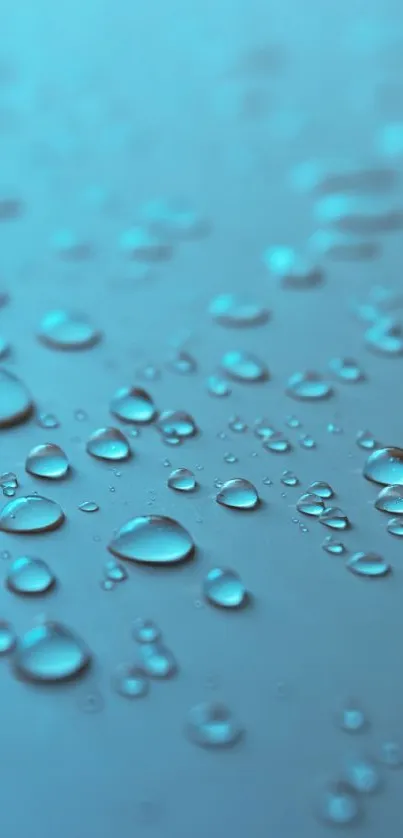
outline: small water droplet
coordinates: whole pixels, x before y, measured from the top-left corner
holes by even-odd
[[[102,579],[100,583],[100,587],[104,590],[108,592],[114,590],[116,584],[112,581],[114,580],[106,579]]]
[[[327,482],[321,481],[314,481],[309,487],[308,491],[313,493],[317,495],[322,498],[327,499],[333,496],[334,493],[332,488]]]
[[[5,472],[0,475],[0,486],[2,490],[4,495],[9,496],[15,496],[15,491],[18,487],[18,480],[16,475],[12,472]]]
[[[332,825],[339,826],[346,826],[351,824],[357,820],[360,814],[360,808],[355,793],[349,784],[344,781],[336,780],[327,784],[320,797],[318,804],[318,812],[321,818],[326,822]]]
[[[319,400],[327,398],[332,394],[332,389],[328,383],[327,384],[317,372],[309,371],[304,373],[298,372],[292,375],[288,380],[286,391],[288,395],[297,400]]]
[[[362,430],[357,433],[356,440],[357,445],[361,448],[367,450],[371,450],[373,449],[378,445],[373,435],[370,431],[366,430]]]
[[[216,501],[221,505],[229,508],[243,510],[253,510],[259,505],[260,501],[257,490],[253,484],[244,478],[237,478],[226,481],[223,485],[221,490],[216,497]]]
[[[273,481],[268,477],[264,477],[262,483],[263,481],[264,485],[269,485],[269,486],[273,485]]]
[[[363,373],[358,364],[353,358],[335,358],[330,361],[329,366],[331,370],[340,381],[348,383],[356,383],[363,380],[364,376]]]
[[[391,513],[395,515],[403,515],[403,486],[395,485],[391,485],[383,488],[379,493],[374,505],[378,510]]]
[[[394,517],[389,520],[387,526],[387,531],[393,535],[399,536],[403,536],[403,518]]]
[[[329,422],[327,426],[327,432],[336,435],[341,434],[343,433],[343,429],[337,423],[333,422]]]
[[[176,373],[184,375],[191,374],[197,371],[197,364],[195,359],[188,353],[184,351],[180,351],[172,358],[168,365],[171,370]]]
[[[78,508],[82,511],[88,513],[99,511],[99,507],[97,503],[94,501],[85,501],[80,504]]]
[[[177,410],[169,410],[163,412],[159,417],[157,424],[158,429],[163,435],[166,441],[171,438],[178,439],[189,438],[195,436],[198,431],[195,421],[191,415],[183,411]]]
[[[140,655],[143,667],[147,675],[152,678],[165,679],[172,677],[177,671],[177,664],[171,651],[159,641],[154,642],[144,643],[140,646]]]
[[[391,566],[385,561],[381,555],[373,552],[356,552],[346,561],[346,567],[352,572],[357,575],[364,576],[370,578],[385,576],[391,572]]]
[[[222,378],[216,375],[211,375],[207,380],[207,389],[209,394],[216,397],[228,397],[231,393],[231,389],[226,381]]]
[[[120,240],[120,248],[127,257],[143,262],[161,262],[169,260],[172,255],[172,245],[145,227],[134,227],[122,233]]]
[[[264,253],[263,260],[271,275],[276,279],[280,280],[282,284],[286,287],[303,290],[319,284],[323,279],[323,271],[308,257],[297,253],[292,247],[282,247],[270,247]]]
[[[13,656],[13,664],[18,673],[29,680],[36,682],[59,682],[76,676],[89,665],[91,658],[90,653],[83,641],[69,629],[60,623],[46,621],[31,629],[18,641],[16,650]]]
[[[1,619],[0,622],[0,656],[8,654],[14,650],[17,640],[15,632],[12,625],[5,620]]]
[[[133,637],[137,642],[144,643],[153,643],[159,640],[161,636],[161,631],[160,629],[153,620],[146,618],[139,618],[134,622],[133,629]]]
[[[289,470],[284,470],[281,477],[281,482],[286,486],[290,487],[294,487],[298,485],[299,484],[299,480],[293,472]]]
[[[266,438],[262,445],[264,449],[270,452],[279,453],[285,453],[291,450],[290,442],[286,439],[282,433],[275,430],[271,435]]]
[[[58,428],[60,425],[59,421],[53,413],[42,412],[37,415],[37,424],[41,427],[45,429],[49,429]]]
[[[122,526],[107,548],[118,557],[138,562],[142,562],[159,565],[177,563],[191,557],[194,551],[195,546],[192,538],[185,528],[175,520],[167,517],[150,515],[134,518]]]
[[[226,608],[238,608],[244,604],[246,597],[246,590],[242,581],[238,574],[230,568],[213,568],[208,573],[204,581],[203,588],[204,595],[208,601],[214,605]]]
[[[38,336],[43,343],[52,348],[63,350],[76,350],[85,349],[91,347],[100,340],[101,335],[91,322],[87,316],[79,313],[62,310],[50,311],[45,315],[40,324]]]
[[[0,428],[14,425],[23,421],[29,417],[33,409],[33,403],[30,395],[23,382],[14,375],[4,369],[0,369]]]
[[[126,570],[121,563],[118,562],[114,559],[110,559],[105,562],[104,568],[104,572],[105,578],[110,580],[114,582],[120,582],[124,581],[129,577]]]
[[[42,594],[48,591],[55,585],[56,579],[49,567],[43,560],[29,557],[22,557],[14,560],[10,566],[6,578],[6,583],[9,589],[15,593],[23,595],[33,595]]]
[[[238,328],[243,327],[250,327],[266,323],[269,318],[269,310],[263,306],[240,297],[233,294],[223,294],[214,298],[211,303],[209,309],[210,314],[214,320],[222,326]]]
[[[319,518],[320,523],[333,529],[344,530],[350,526],[348,517],[344,511],[337,507],[326,507],[320,515]]]
[[[264,418],[258,418],[254,423],[254,435],[258,438],[264,441],[272,437],[277,432],[275,428],[271,425],[268,419]]]
[[[157,234],[165,237],[169,239],[194,239],[204,235],[209,231],[209,226],[206,219],[183,199],[155,199],[146,203],[142,211],[142,216],[146,224]]]
[[[249,383],[261,382],[267,380],[269,376],[268,370],[265,364],[256,356],[249,352],[237,350],[226,352],[221,361],[221,367],[223,371],[227,376],[235,381]]]
[[[318,517],[323,513],[324,509],[324,503],[322,499],[315,494],[309,492],[303,494],[299,499],[296,505],[297,510],[304,514],[313,516]]]
[[[167,482],[168,487],[177,491],[184,492],[193,492],[197,487],[197,483],[194,474],[189,470],[185,468],[179,468],[171,472]]]
[[[65,517],[61,508],[56,502],[38,495],[32,495],[11,500],[3,509],[0,514],[0,529],[7,532],[14,533],[31,533],[42,532],[55,529],[63,523]]]
[[[27,472],[36,477],[55,480],[64,478],[69,470],[69,463],[65,453],[58,445],[51,443],[46,443],[34,447],[29,453],[26,460],[25,467]]]
[[[88,440],[86,447],[87,452],[95,458],[112,461],[127,460],[131,454],[130,446],[124,434],[118,428],[110,427],[105,427],[98,429],[92,433]]]
[[[345,552],[345,548],[343,544],[335,539],[331,536],[327,536],[324,540],[322,544],[322,548],[327,552],[332,555],[341,555]]]
[[[113,680],[113,686],[117,693],[126,698],[131,699],[139,698],[145,696],[149,690],[149,680],[144,670],[139,666],[131,664],[121,664],[116,671]]]
[[[77,421],[82,422],[86,420],[87,420],[88,416],[87,412],[84,410],[80,408],[79,408],[74,411],[74,417]]]
[[[110,412],[123,421],[130,423],[149,423],[156,417],[156,408],[150,395],[143,388],[129,387],[122,387],[115,392],[110,404]]]
[[[403,449],[395,447],[388,447],[375,450],[369,456],[365,464],[363,472],[365,478],[371,481],[385,486],[392,485],[399,485],[403,486]]]
[[[316,447],[316,443],[312,436],[308,434],[305,434],[299,437],[299,443],[300,447],[301,447],[308,450],[312,449]]]
[[[363,794],[372,794],[377,790],[380,784],[380,775],[377,767],[373,761],[365,757],[355,757],[349,761],[346,767],[346,779],[353,789],[357,792]]]
[[[299,419],[295,416],[291,415],[287,417],[286,418],[286,423],[288,427],[293,428],[297,428],[301,427],[301,423]]]
[[[368,721],[362,708],[358,702],[353,698],[349,698],[337,714],[337,720],[339,725],[345,732],[352,733],[359,733],[368,728]]]
[[[138,370],[137,375],[145,380],[150,381],[154,381],[158,380],[161,376],[160,370],[153,364],[148,364],[142,368]]]
[[[233,416],[229,419],[228,426],[230,430],[236,433],[243,433],[247,431],[247,426],[245,422],[238,416]]]
[[[225,462],[229,464],[233,464],[238,462],[238,458],[233,454],[229,452],[225,453],[223,458]]]
[[[211,748],[219,748],[233,746],[238,742],[243,733],[242,729],[229,708],[224,704],[216,702],[206,702],[193,707],[188,714],[186,729],[187,735],[192,742],[202,747]]]

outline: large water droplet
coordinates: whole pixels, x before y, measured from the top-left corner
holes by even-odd
[[[31,595],[42,594],[48,591],[54,586],[56,579],[50,568],[43,560],[29,557],[22,557],[14,560],[10,566],[7,574],[6,581],[7,586],[15,593],[25,595]]]
[[[335,358],[330,361],[329,366],[331,370],[337,377],[341,381],[348,383],[356,383],[364,378],[363,374],[357,362],[351,358]]]
[[[197,486],[197,483],[194,474],[189,470],[185,468],[180,468],[171,472],[167,482],[168,487],[177,491],[184,492],[189,492],[194,491]]]
[[[318,373],[311,371],[303,373],[297,372],[288,379],[286,390],[287,394],[293,398],[299,400],[315,400],[324,399],[328,397],[332,394],[332,390],[329,384],[323,380]]]
[[[186,727],[186,732],[191,741],[202,747],[211,748],[219,748],[233,746],[241,737],[243,732],[242,729],[230,710],[226,705],[216,702],[207,702],[195,706],[190,711],[188,715]]]
[[[391,566],[385,561],[381,555],[373,552],[357,552],[350,557],[346,563],[346,567],[352,572],[357,575],[372,578],[384,576],[391,572]]]
[[[15,632],[12,625],[8,622],[4,620],[0,620],[0,655],[5,655],[10,653],[15,647],[17,639]]]
[[[305,289],[319,284],[323,279],[323,271],[309,257],[299,254],[293,249],[289,247],[271,247],[266,250],[263,257],[264,263],[273,277],[280,280],[284,286],[296,289]]]
[[[46,479],[61,479],[65,477],[69,469],[69,463],[65,453],[58,445],[51,443],[46,443],[34,447],[28,455],[25,465],[26,471],[34,476]]]
[[[360,814],[359,805],[355,794],[349,783],[342,781],[333,781],[328,784],[323,791],[318,804],[318,810],[319,814],[324,821],[332,825],[339,826],[346,826],[351,824],[357,820]]]
[[[121,235],[120,242],[120,246],[123,252],[130,258],[143,262],[159,262],[169,260],[172,255],[172,245],[165,240],[144,227],[135,227],[126,231]]]
[[[326,507],[319,517],[320,523],[332,529],[344,530],[349,527],[349,521],[347,516],[344,511],[337,507]]]
[[[398,536],[403,536],[403,518],[394,517],[389,520],[387,526],[387,530],[390,534]]]
[[[140,655],[144,669],[148,676],[152,678],[165,679],[172,677],[177,672],[177,664],[171,651],[160,642],[143,643],[140,647]]]
[[[221,505],[229,508],[243,510],[253,510],[259,505],[260,501],[257,490],[251,482],[243,478],[237,478],[226,481],[223,485],[220,492],[216,495],[216,501]]]
[[[373,482],[383,485],[395,485],[403,486],[403,449],[395,447],[388,447],[375,450],[369,456],[365,464],[363,472],[365,478]]]
[[[110,404],[110,411],[120,419],[125,422],[136,423],[149,423],[156,417],[156,408],[150,395],[143,388],[129,387],[122,387],[114,395]]]
[[[403,515],[403,486],[395,485],[391,486],[387,486],[381,490],[375,502],[375,506],[378,510],[391,513],[395,515]]]
[[[113,685],[116,691],[122,696],[129,699],[135,699],[145,696],[149,690],[149,682],[145,671],[139,666],[131,664],[124,664],[119,666],[113,679]]]
[[[131,454],[130,447],[128,441],[124,435],[119,429],[112,427],[106,427],[98,429],[92,433],[87,443],[86,448],[87,452],[95,458],[112,461],[117,461],[126,460]]]
[[[322,499],[315,494],[309,492],[303,494],[299,499],[296,505],[297,510],[304,514],[313,516],[317,517],[321,515],[324,510],[324,503]]]
[[[82,640],[74,633],[60,623],[52,622],[46,622],[29,630],[19,641],[13,657],[13,663],[17,672],[24,677],[35,682],[59,682],[76,676],[86,668],[90,662],[91,658],[90,652]]]
[[[63,350],[77,350],[89,348],[99,341],[101,336],[87,316],[79,313],[60,310],[52,311],[45,315],[41,322],[38,334],[41,341],[52,348]]]
[[[138,618],[133,625],[133,636],[136,641],[142,643],[153,643],[159,640],[161,636],[161,631],[154,621],[150,619]]]
[[[238,574],[230,568],[213,568],[208,573],[204,581],[203,588],[204,596],[213,604],[225,608],[238,608],[245,603],[246,595],[246,590],[242,581]]]
[[[161,565],[176,563],[184,560],[190,557],[194,551],[194,542],[187,530],[175,520],[167,517],[153,515],[138,517],[130,520],[120,528],[108,547],[110,551],[121,558],[133,561]]]
[[[235,350],[225,353],[221,360],[221,367],[224,373],[230,378],[236,381],[248,383],[262,382],[268,379],[269,373],[265,364],[256,356],[251,353],[244,351]]]
[[[181,439],[195,436],[198,430],[195,421],[191,415],[183,411],[177,410],[169,410],[163,412],[160,416],[157,424],[158,428],[167,440],[172,437]]]
[[[267,322],[269,315],[268,309],[261,305],[244,299],[233,294],[222,294],[212,300],[209,310],[213,319],[221,325],[229,327],[249,327],[261,324]]]
[[[0,529],[7,532],[14,533],[31,533],[42,532],[55,529],[63,523],[65,516],[60,506],[54,501],[38,495],[30,495],[32,496],[21,497],[10,501],[2,510],[0,514]]]
[[[0,428],[10,426],[18,423],[28,418],[32,411],[33,407],[33,403],[31,397],[24,384],[13,374],[4,369],[0,369]]]

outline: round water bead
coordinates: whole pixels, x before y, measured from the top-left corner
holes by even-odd
[[[349,520],[345,512],[337,507],[326,507],[320,515],[319,520],[320,523],[332,529],[345,530],[350,526]]]
[[[26,595],[37,595],[46,593],[55,585],[56,579],[53,573],[45,561],[40,559],[27,557],[22,557],[14,560],[9,567],[6,579],[6,583],[9,589],[17,594]]]
[[[191,492],[195,490],[197,486],[197,483],[194,474],[189,470],[185,468],[179,468],[171,472],[167,482],[168,487],[180,492]]]
[[[259,505],[260,501],[257,490],[251,482],[243,478],[235,478],[225,482],[216,497],[217,503],[228,508],[242,510],[250,510],[254,509]]]
[[[29,496],[17,498],[9,502],[0,512],[0,530],[12,533],[37,533],[52,530],[60,526],[63,522],[65,518],[64,514],[60,506],[56,502],[38,495]]]
[[[325,508],[324,502],[322,498],[313,493],[308,492],[302,495],[297,502],[296,507],[298,511],[304,514],[317,517],[321,515]]]
[[[358,800],[354,791],[350,784],[341,780],[336,780],[327,784],[323,790],[318,803],[318,812],[321,818],[329,824],[336,826],[346,826],[356,822],[360,815],[360,809]]]
[[[44,316],[40,324],[38,336],[42,342],[52,348],[63,350],[76,350],[85,349],[91,347],[100,340],[101,334],[94,326],[89,318],[85,315],[80,313],[63,310],[56,310],[48,313]]]
[[[382,556],[374,552],[356,552],[346,561],[346,567],[354,574],[368,578],[375,578],[385,576],[391,572],[391,566],[384,560]]]
[[[225,608],[238,608],[244,604],[246,597],[246,590],[242,581],[238,574],[230,568],[213,568],[208,573],[204,581],[203,588],[204,595],[208,601],[214,605]]]
[[[183,411],[177,410],[167,410],[160,415],[156,426],[166,439],[174,438],[178,439],[189,438],[194,436],[199,432],[195,421],[191,415]]]
[[[31,629],[20,638],[13,656],[13,664],[18,674],[34,682],[43,682],[54,683],[75,677],[81,673],[89,664],[91,660],[91,655],[86,645],[78,636],[65,626],[59,623],[47,621]]]
[[[144,643],[139,647],[142,664],[146,673],[150,678],[161,679],[168,679],[177,673],[177,664],[172,652],[159,641],[154,642]]]
[[[0,619],[0,656],[9,654],[15,647],[17,639],[13,626],[7,621],[3,619]]]
[[[153,401],[150,395],[144,389],[130,386],[119,388],[112,398],[110,405],[110,412],[116,416],[124,422],[138,424],[150,423],[155,417],[157,412]]]
[[[110,427],[96,429],[90,436],[86,445],[87,452],[93,457],[109,461],[120,461],[128,459],[131,454],[130,446],[125,436],[118,428]]]
[[[160,565],[165,565],[180,562],[191,557],[194,552],[195,546],[191,536],[184,527],[175,520],[164,516],[150,515],[135,518],[129,521],[120,528],[108,546],[109,550],[118,557],[132,561]]]
[[[243,733],[243,730],[229,708],[224,704],[216,702],[207,702],[194,706],[190,711],[188,715],[186,727],[186,732],[191,741],[202,747],[209,748],[221,748],[235,745],[240,739]]]
[[[392,317],[381,317],[370,326],[365,333],[365,341],[369,349],[378,354],[391,357],[403,355],[403,326]]]
[[[47,479],[56,480],[64,478],[67,474],[69,470],[69,463],[66,454],[58,445],[51,443],[45,443],[34,447],[29,453],[26,460],[25,467],[27,472],[36,477]]]
[[[340,381],[347,383],[356,383],[364,379],[364,375],[358,363],[353,358],[334,358],[329,363],[329,367],[331,370]]]
[[[150,619],[139,618],[134,622],[133,629],[133,636],[136,641],[142,643],[153,643],[159,640],[161,636],[161,631],[154,621]]]
[[[394,517],[389,520],[387,526],[387,531],[393,535],[399,536],[399,537],[403,536],[403,518],[399,517]]]
[[[113,680],[114,689],[122,696],[129,699],[135,699],[145,696],[149,690],[149,680],[144,670],[140,667],[134,664],[121,664],[116,671]]]

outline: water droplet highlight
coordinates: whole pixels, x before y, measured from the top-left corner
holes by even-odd
[[[133,637],[137,642],[144,643],[153,643],[159,640],[161,636],[161,631],[154,621],[150,619],[139,618],[134,622],[133,631]]]
[[[247,594],[244,584],[238,574],[230,568],[213,568],[208,573],[203,584],[203,593],[207,600],[214,605],[224,608],[239,608],[245,603]]]
[[[58,527],[63,523],[65,516],[60,506],[54,501],[38,495],[31,495],[12,500],[3,508],[0,514],[0,530],[12,533],[37,533],[52,530]]]
[[[17,640],[15,632],[11,624],[4,620],[0,620],[0,656],[8,654],[14,650]]]
[[[91,513],[95,512],[99,510],[99,508],[98,504],[94,501],[84,501],[78,506],[79,510],[87,513]]]
[[[235,328],[250,327],[266,323],[269,318],[269,310],[261,305],[247,300],[233,294],[222,294],[213,299],[210,305],[209,310],[210,314],[215,321],[223,326]]]
[[[131,664],[124,664],[119,666],[113,679],[113,686],[117,693],[122,696],[129,699],[134,699],[143,697],[149,692],[149,682],[145,672],[141,667]]]
[[[339,826],[346,826],[356,822],[360,814],[360,809],[357,799],[353,790],[347,782],[337,780],[329,783],[323,791],[318,806],[318,813],[324,821],[332,825]]]
[[[90,652],[82,640],[68,628],[59,623],[53,622],[46,622],[29,630],[18,642],[13,658],[13,664],[18,674],[31,681],[54,683],[73,678],[78,675],[89,665],[91,658]]]
[[[228,508],[243,510],[253,510],[259,505],[260,501],[258,493],[254,485],[249,481],[243,478],[235,478],[225,482],[216,497],[217,503]]]
[[[55,415],[51,413],[42,412],[37,415],[37,424],[41,427],[45,429],[51,429],[58,428],[60,424],[59,421]]]
[[[194,358],[188,353],[184,351],[180,351],[171,359],[168,365],[170,369],[174,372],[182,375],[186,375],[194,373],[197,369],[197,364]]]
[[[315,494],[309,492],[303,494],[298,500],[296,505],[296,509],[300,512],[304,514],[317,517],[321,515],[324,510],[324,503],[322,499]]]
[[[282,433],[275,430],[271,435],[266,438],[262,445],[265,450],[276,453],[285,453],[291,450],[290,442],[286,439]]]
[[[177,410],[175,411],[168,410],[163,412],[158,419],[157,427],[166,439],[175,438],[175,437],[180,439],[193,437],[197,434],[198,430],[196,423],[192,416],[186,412]]]
[[[269,372],[265,364],[256,356],[251,353],[244,351],[235,350],[225,353],[221,360],[221,367],[223,372],[230,378],[235,381],[245,383],[256,383],[266,381],[269,377]]]
[[[377,443],[373,435],[370,431],[366,430],[362,430],[357,433],[356,440],[357,446],[365,450],[372,450],[377,447]]]
[[[346,767],[346,779],[354,790],[361,794],[372,794],[377,790],[380,784],[380,775],[375,763],[365,757],[358,757],[351,760]]]
[[[121,563],[117,562],[115,559],[107,560],[104,566],[104,574],[106,579],[115,582],[120,582],[124,581],[129,577],[126,570]]]
[[[331,536],[327,536],[324,540],[322,544],[322,548],[327,552],[332,555],[342,555],[345,551],[345,547],[341,542],[337,541]]]
[[[227,397],[231,394],[231,390],[227,382],[223,379],[215,375],[211,375],[207,380],[207,389],[209,394],[216,397],[220,398]]]
[[[395,515],[403,515],[403,486],[395,485],[384,487],[379,493],[374,505],[378,510],[391,513]]]
[[[57,480],[65,477],[69,469],[69,463],[65,453],[58,445],[51,443],[46,443],[34,447],[29,453],[26,460],[25,467],[26,471],[32,475],[39,478]]]
[[[125,436],[118,428],[110,427],[106,427],[98,429],[92,433],[88,440],[86,447],[87,452],[95,458],[110,461],[120,461],[128,459],[131,454],[130,446]]]
[[[335,358],[330,361],[329,367],[336,377],[341,381],[347,383],[356,383],[363,380],[364,376],[363,373],[358,364],[354,359],[348,358]]]
[[[285,470],[282,474],[281,479],[282,484],[288,487],[294,487],[298,485],[299,481],[295,474],[289,470]]]
[[[150,678],[161,679],[167,679],[173,676],[177,671],[177,664],[171,651],[160,642],[143,643],[140,647],[140,655],[143,667],[146,673]]]
[[[191,557],[195,548],[193,540],[187,530],[175,520],[167,517],[150,515],[134,518],[123,525],[107,547],[112,553],[121,558],[133,561],[161,565],[171,564],[183,561]]]

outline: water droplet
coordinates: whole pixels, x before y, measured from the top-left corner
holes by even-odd
[[[229,508],[243,510],[253,510],[259,505],[260,501],[257,490],[253,484],[244,478],[237,478],[226,481],[223,485],[221,490],[216,497],[216,501],[221,505]]]
[[[354,383],[363,380],[364,376],[362,371],[356,361],[350,358],[335,358],[330,361],[329,367],[339,380],[348,383]]]
[[[236,433],[243,433],[247,431],[247,426],[245,422],[238,416],[234,416],[229,419],[228,426],[230,430]]]
[[[207,380],[207,389],[209,394],[216,397],[226,397],[231,394],[231,390],[227,382],[223,379],[215,375],[211,375]]]
[[[33,407],[32,399],[25,386],[15,375],[9,372],[4,369],[0,369],[0,428],[13,425],[23,421],[28,418],[32,411]]]
[[[124,581],[129,577],[126,570],[121,563],[118,562],[114,559],[110,559],[105,562],[104,568],[104,572],[105,578],[114,582],[120,582]]]
[[[37,415],[37,422],[39,426],[45,429],[49,429],[58,428],[60,424],[59,421],[55,415],[51,413],[42,412]]]
[[[14,496],[15,492],[18,487],[18,480],[16,475],[12,472],[6,472],[0,475],[0,486],[3,492],[3,495],[10,497]]]
[[[87,443],[86,448],[87,452],[94,457],[105,460],[114,461],[127,460],[131,454],[130,446],[125,436],[119,429],[112,427],[99,428],[91,434]]]
[[[195,546],[192,538],[185,528],[175,520],[167,517],[150,515],[134,518],[120,528],[108,547],[111,552],[121,558],[139,562],[143,562],[157,565],[177,563],[191,557],[194,551]]]
[[[266,323],[269,318],[269,310],[263,306],[240,297],[233,294],[222,294],[213,299],[210,305],[209,310],[210,314],[215,321],[221,325],[228,327],[250,327]]]
[[[159,369],[153,364],[148,364],[137,371],[138,376],[148,381],[156,381],[161,377],[161,373]]]
[[[90,513],[95,512],[99,510],[99,508],[98,504],[94,501],[85,501],[80,504],[78,508],[82,511],[88,513]]]
[[[3,655],[9,654],[15,647],[17,640],[15,632],[11,624],[7,621],[0,619],[0,656]]]
[[[88,419],[88,415],[86,411],[80,408],[79,408],[74,411],[74,417],[77,421],[82,422]]]
[[[192,742],[202,747],[211,748],[219,748],[233,746],[238,742],[243,733],[242,729],[229,708],[224,704],[216,702],[206,702],[193,707],[188,714],[186,729],[187,735]]]
[[[395,517],[390,519],[387,525],[387,531],[393,535],[399,536],[403,536],[403,519]]]
[[[135,227],[123,232],[120,238],[120,247],[124,254],[130,258],[143,262],[160,262],[169,260],[172,255],[172,245],[144,227]]]
[[[370,349],[379,354],[387,356],[394,356],[403,354],[403,326],[391,317],[384,317],[376,321],[365,333],[365,341]]]
[[[287,417],[286,418],[286,423],[288,427],[293,428],[298,428],[302,425],[301,424],[300,420],[295,416],[291,415]]]
[[[155,642],[143,643],[140,647],[140,655],[143,667],[147,675],[152,678],[165,679],[172,677],[177,671],[177,664],[171,651],[160,642]]]
[[[187,239],[199,238],[208,232],[209,226],[206,219],[182,199],[166,200],[168,199],[158,199],[147,202],[143,208],[142,216],[147,225],[157,234],[168,238]]]
[[[355,699],[349,698],[338,713],[337,716],[338,723],[345,732],[352,733],[356,733],[361,732],[368,727],[368,722],[363,710]]]
[[[113,686],[117,693],[126,698],[131,699],[139,698],[145,696],[149,690],[149,682],[145,671],[139,666],[131,664],[124,664],[119,666],[113,679]]]
[[[203,592],[206,599],[214,605],[226,608],[238,608],[245,603],[246,595],[246,591],[242,581],[238,574],[234,571],[228,568],[213,568],[208,573],[204,581],[203,588]]]
[[[29,557],[22,557],[14,560],[8,570],[6,581],[7,587],[15,593],[25,595],[31,595],[42,594],[48,591],[55,585],[56,579],[49,567],[43,560]]]
[[[357,445],[361,448],[367,450],[371,450],[377,447],[377,443],[373,435],[370,431],[366,430],[362,430],[357,433],[356,440]]]
[[[384,487],[380,492],[375,502],[375,506],[378,510],[395,514],[396,515],[403,515],[403,486],[395,485]]]
[[[249,352],[236,350],[225,353],[221,360],[221,367],[223,371],[227,376],[235,381],[249,383],[261,382],[267,380],[269,376],[268,370],[265,364],[256,356]]]
[[[153,643],[159,640],[161,636],[161,631],[154,621],[150,619],[139,618],[134,622],[133,629],[133,637],[137,642],[144,643]]]
[[[69,469],[69,463],[65,453],[58,445],[51,443],[46,443],[34,447],[29,453],[26,460],[25,467],[27,472],[34,476],[46,479],[61,479],[65,477]]]
[[[13,658],[14,667],[19,674],[28,679],[35,682],[59,682],[76,676],[89,665],[91,658],[90,653],[83,641],[74,633],[63,625],[55,622],[44,622],[28,631],[18,642]]]
[[[339,826],[346,826],[351,824],[357,820],[360,814],[359,804],[353,790],[349,784],[343,781],[338,780],[328,783],[322,793],[319,801],[318,810],[319,814],[324,821],[332,825]]]
[[[197,484],[194,474],[189,470],[185,468],[179,468],[170,473],[167,483],[168,487],[177,491],[186,492],[190,492],[196,490]]]
[[[318,373],[311,371],[303,373],[297,372],[290,377],[287,384],[286,391],[289,396],[298,400],[318,400],[327,398],[332,394],[332,390],[329,384],[323,380]]]
[[[345,530],[350,526],[348,518],[344,511],[337,507],[326,507],[319,517],[320,523],[332,529]]]
[[[327,552],[332,555],[340,555],[344,553],[345,549],[344,545],[340,542],[335,540],[332,536],[327,536],[324,540],[322,544],[322,548]]]
[[[287,247],[270,247],[264,252],[263,259],[264,263],[273,277],[279,280],[286,287],[297,289],[305,289],[319,284],[323,279],[323,272],[309,257],[298,253],[293,248]]]
[[[238,458],[233,454],[229,452],[225,453],[223,458],[226,463],[229,464],[233,464],[238,462]]]
[[[394,769],[399,768],[403,765],[403,757],[402,750],[400,746],[397,742],[391,741],[387,741],[382,744],[380,758],[383,764],[390,768]]]
[[[299,437],[299,445],[303,448],[308,450],[312,449],[316,447],[316,443],[312,436],[308,434],[305,434]]]
[[[284,436],[281,432],[275,431],[269,436],[265,440],[262,445],[263,448],[268,451],[278,453],[284,453],[290,451],[291,447],[290,443]]]
[[[61,508],[56,502],[38,495],[32,495],[11,500],[3,509],[0,514],[0,529],[7,532],[14,533],[31,533],[42,532],[55,529],[63,523],[65,517]]]
[[[150,395],[143,388],[129,387],[121,387],[114,395],[110,404],[110,411],[122,421],[132,423],[149,423],[156,417],[156,408]]]
[[[197,368],[197,364],[194,358],[188,353],[184,351],[179,351],[171,360],[168,365],[171,370],[179,374],[187,375],[196,372]]]
[[[297,510],[307,515],[315,516],[319,516],[323,513],[324,509],[324,503],[322,499],[315,494],[309,492],[303,494],[299,499],[296,505]]]
[[[333,422],[329,422],[327,426],[327,431],[332,434],[341,434],[343,433],[343,429],[337,424]]]
[[[95,328],[87,316],[82,314],[63,310],[52,311],[45,315],[41,322],[39,329],[38,336],[42,342],[52,348],[63,350],[74,350],[85,349],[91,347],[100,340],[101,335]]]
[[[378,577],[388,575],[391,571],[391,566],[385,561],[381,555],[373,552],[356,552],[346,561],[346,567],[352,572],[357,575],[368,577]]]
[[[366,794],[374,793],[378,788],[380,784],[380,777],[379,772],[374,762],[366,757],[357,757],[348,762],[346,769],[346,779],[354,790],[359,793]]]
[[[340,194],[333,194],[325,197],[317,202],[315,208],[316,218],[319,223],[323,223],[343,232],[359,235],[377,235],[401,229],[402,223],[402,211],[389,200],[373,196],[364,196]]]
[[[395,447],[388,447],[375,450],[369,456],[365,464],[363,472],[365,478],[373,482],[383,485],[399,485],[403,486],[403,449]]]
[[[179,438],[180,439],[194,436],[198,431],[195,421],[191,415],[183,411],[178,410],[174,411],[169,410],[163,412],[158,419],[157,427],[166,439],[175,438]]]
[[[282,474],[281,478],[281,482],[286,486],[291,487],[297,486],[299,484],[299,480],[298,479],[294,473],[288,470],[285,470]]]
[[[333,496],[334,493],[332,487],[327,483],[323,481],[315,481],[309,487],[308,491],[313,493],[317,495],[322,498],[327,499]]]
[[[115,586],[115,584],[112,580],[108,579],[102,579],[100,583],[100,587],[105,591],[110,591],[114,590]]]
[[[264,418],[258,418],[254,423],[254,435],[258,438],[262,440],[266,440],[270,438],[277,433],[274,427],[270,423],[268,419]]]

